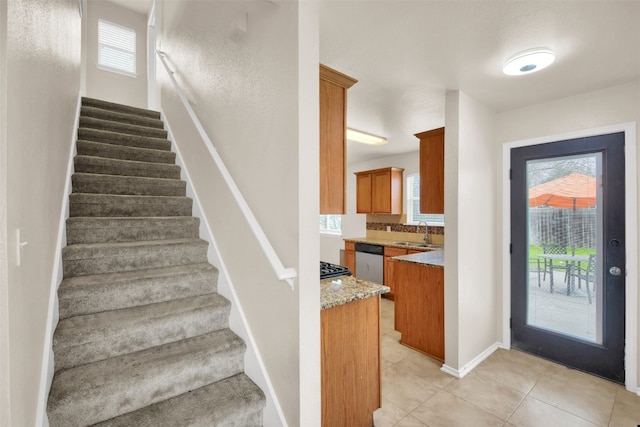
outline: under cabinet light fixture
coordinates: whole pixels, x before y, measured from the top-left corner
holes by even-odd
[[[533,48],[518,53],[512,56],[503,66],[503,73],[509,75],[522,75],[532,73],[543,69],[552,64],[555,59],[555,55],[549,48]]]
[[[347,140],[349,140],[366,144],[375,146],[379,146],[388,143],[388,141],[386,138],[350,128],[346,128],[346,134]]]

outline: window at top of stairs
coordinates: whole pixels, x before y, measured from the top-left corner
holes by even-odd
[[[136,75],[136,32],[132,29],[100,19],[98,23],[98,67],[110,71],[116,72],[135,77]]]

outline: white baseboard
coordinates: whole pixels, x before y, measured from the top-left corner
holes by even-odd
[[[176,163],[181,167],[182,179],[186,180],[187,195],[193,199],[193,215],[200,218],[200,238],[208,242],[208,261],[218,269],[218,292],[232,301],[230,319],[230,329],[246,341],[247,345],[244,362],[246,375],[265,391],[266,400],[266,406],[263,410],[263,425],[268,426],[287,426],[287,422],[260,353],[233,285],[224,262],[215,241],[212,230],[206,216],[202,211],[199,196],[192,184],[188,168],[184,163],[179,147],[174,138],[169,123],[163,111],[161,111],[162,119],[168,133],[168,137],[176,154]]]
[[[441,367],[441,371],[442,371],[459,379],[463,378],[465,376],[486,359],[494,352],[499,348],[501,348],[501,344],[497,341],[481,353],[460,369],[456,369],[452,367],[445,364]]]
[[[36,421],[36,426],[45,427],[49,426],[46,410],[48,397],[54,374],[54,355],[52,347],[53,335],[59,319],[57,290],[63,278],[62,249],[66,244],[66,221],[69,216],[69,196],[72,190],[71,177],[74,171],[74,158],[76,154],[76,148],[77,132],[79,125],[82,98],[83,94],[79,93],[77,102],[75,120],[73,125],[67,165],[64,189],[62,196],[61,206],[56,243],[56,256],[51,276],[50,291],[41,372]]]

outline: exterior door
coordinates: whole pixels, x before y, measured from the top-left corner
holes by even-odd
[[[511,149],[511,235],[512,243],[511,266],[512,309],[511,330],[513,347],[624,384],[625,290],[625,205],[624,132]]]

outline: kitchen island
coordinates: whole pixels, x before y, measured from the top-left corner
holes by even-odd
[[[341,276],[321,280],[321,379],[322,427],[340,426],[367,427],[373,426],[373,412],[381,406],[380,353],[380,295],[389,291],[388,287],[358,279],[352,276]]]
[[[433,251],[395,257],[390,260],[394,263],[393,287],[395,292],[395,329],[401,333],[401,343],[439,360],[444,361],[444,251]]]

